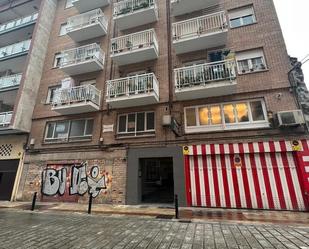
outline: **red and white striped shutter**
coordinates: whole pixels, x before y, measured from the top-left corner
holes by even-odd
[[[291,210],[307,210],[307,205],[304,196],[302,174],[298,168],[298,161],[296,152],[294,152],[290,142],[280,141],[282,142],[271,142],[249,143],[197,145],[187,146],[185,156],[185,166],[186,178],[187,198],[189,206],[210,207],[264,209]],[[237,163],[234,161],[237,156]],[[308,158],[308,167],[309,165],[309,156]]]

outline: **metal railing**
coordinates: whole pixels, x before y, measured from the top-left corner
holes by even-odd
[[[119,97],[136,95],[145,93],[154,92],[158,97],[159,95],[159,84],[157,79],[154,73],[147,73],[149,74],[144,74],[128,77],[108,81],[107,84],[107,99],[111,99]]]
[[[31,40],[27,40],[25,41],[24,41],[17,43],[4,47],[0,48],[0,59],[14,55],[16,55],[23,52],[28,51],[29,51],[31,42]]]
[[[221,31],[227,28],[227,24],[226,17],[224,11],[220,12],[195,18],[179,22],[173,23],[173,40],[175,41],[194,37],[207,34]]]
[[[76,103],[87,102],[91,102],[97,105],[98,106],[100,106],[100,101],[101,93],[95,86],[91,85],[85,85],[81,86],[78,86],[69,88],[57,89],[53,98],[52,102],[52,106],[56,107],[56,106],[73,104]]]
[[[5,126],[10,125],[13,113],[12,111],[8,112],[0,112],[0,126]]]
[[[125,0],[123,1],[122,1],[114,3],[114,16],[116,17],[120,15],[123,15],[132,13],[139,10],[148,8],[154,6],[156,6],[155,0]]]
[[[158,41],[154,29],[150,29],[145,31],[134,33],[128,35],[117,37],[112,39],[111,52],[113,54],[121,53],[129,51],[132,51],[144,48],[154,46],[158,51]]]
[[[233,81],[236,77],[236,65],[234,60],[225,60],[227,61],[222,61],[191,66],[187,67],[179,68],[174,70],[175,82],[175,87],[180,90],[184,88],[192,87],[197,86],[206,85],[213,82],[220,81]]]
[[[96,9],[91,11],[78,15],[68,18],[67,23],[67,27],[66,29],[67,33],[79,29],[84,28],[90,25],[97,24],[102,24],[107,31],[108,23],[108,21],[101,9]]]
[[[103,67],[105,59],[105,54],[98,44],[94,43],[95,44],[92,44],[80,47],[67,50],[66,50],[62,52],[63,56],[60,63],[60,67],[72,66],[76,64],[83,63],[92,60],[97,60]]]
[[[12,20],[3,24],[0,24],[0,34],[6,32],[7,32],[14,29],[32,22],[36,21],[38,17],[38,13],[34,13],[28,16]]]
[[[0,90],[7,88],[13,87],[15,86],[19,86],[22,76],[22,74],[16,74],[12,75],[6,76],[0,78]]]

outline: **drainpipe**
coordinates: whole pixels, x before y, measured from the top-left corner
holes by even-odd
[[[166,9],[167,29],[167,38],[168,58],[168,75],[169,95],[169,113],[172,114],[173,102],[173,81],[172,83],[173,77],[173,68],[172,64],[173,60],[172,59],[172,38],[171,19],[171,15],[170,0],[166,0]]]

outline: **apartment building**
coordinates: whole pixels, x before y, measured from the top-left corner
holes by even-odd
[[[21,200],[30,200],[34,192],[38,192],[41,201],[87,202],[90,194],[97,203],[127,204],[156,203],[172,203],[176,194],[182,206],[295,210],[304,210],[308,208],[308,200],[304,193],[308,190],[308,176],[306,156],[309,152],[303,118],[291,89],[287,74],[290,68],[289,60],[273,1],[242,0],[124,0],[120,1],[102,0],[58,0],[40,86],[33,115],[33,120],[18,195]]]
[[[47,49],[47,44],[49,37],[49,31],[51,27],[49,20],[53,18],[52,10],[56,4],[51,1],[29,0],[18,0],[14,1],[2,0],[0,2],[0,200],[12,200],[16,198],[16,193],[22,170],[22,164],[26,145],[31,126],[32,113],[35,105],[36,96],[38,91],[44,62]]]

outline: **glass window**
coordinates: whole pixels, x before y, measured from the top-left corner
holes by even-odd
[[[62,122],[56,123],[56,126],[54,134],[54,138],[66,138],[68,137],[69,123],[68,121],[64,121],[66,122]]]
[[[258,48],[260,49],[256,49],[239,52],[236,53],[236,57],[238,69],[239,73],[245,73],[259,71],[264,70],[267,68],[266,67],[263,50],[262,48]]]
[[[248,60],[240,60],[242,61],[238,61],[238,63],[240,71],[244,73],[244,72],[248,72],[249,70],[249,64]]]
[[[84,136],[85,128],[86,121],[84,120],[75,120],[74,122],[73,120],[71,124],[70,137],[79,137]]]
[[[136,127],[135,121],[136,115],[134,114],[129,114],[128,117],[128,125],[127,129],[128,127],[127,131],[130,132],[135,132],[135,125]]]
[[[239,18],[235,18],[237,19],[232,19],[230,20],[231,26],[231,27],[235,27],[233,28],[238,27],[242,26],[241,21],[241,19]]]
[[[259,58],[252,58],[251,60],[252,64],[252,68],[255,70],[260,70],[265,69],[264,63],[263,62],[263,58],[261,57],[257,57]]]
[[[147,114],[147,128],[145,129],[150,130],[154,130],[155,128],[155,117],[154,112],[150,112],[148,113]]]
[[[224,111],[225,123],[229,124],[231,123],[235,123],[236,121],[235,117],[234,106],[233,104],[228,104],[230,105],[224,105]]]
[[[145,113],[137,113],[137,131],[144,131],[145,129]]]
[[[92,135],[93,131],[93,127],[94,121],[93,119],[88,120],[90,119],[88,119],[86,124],[85,135],[90,136],[88,135]]]
[[[252,117],[253,121],[260,121],[265,120],[265,115],[263,109],[262,102],[260,101],[254,101],[250,103],[251,110],[252,114]]]
[[[47,131],[46,138],[53,138],[54,131],[55,127],[55,123],[49,123],[47,127]]]
[[[187,126],[195,126],[197,125],[196,121],[196,117],[195,108],[187,108],[186,111],[186,118]]]
[[[213,106],[210,108],[211,116],[211,124],[213,125],[217,125],[222,124],[221,107],[219,106]]]
[[[243,23],[243,25],[247,25],[251,24],[255,22],[254,17],[253,15],[250,15],[242,17]]]
[[[61,88],[60,84],[59,86],[57,86],[49,87],[48,92],[47,98],[46,101],[47,104],[52,103],[55,97],[55,94],[56,90]]]
[[[236,106],[237,118],[238,122],[248,122],[249,120],[248,108],[247,103],[240,103],[236,104]]]
[[[127,115],[121,115],[123,116],[119,116],[118,132],[126,132],[126,127]]]
[[[235,9],[229,11],[229,15],[230,25],[232,28],[235,28],[247,25],[252,24],[256,22],[256,20],[253,7],[252,5],[248,6],[247,6]]]
[[[210,122],[209,115],[209,111],[208,107],[200,107],[199,110],[199,119],[200,125],[209,125],[209,120]]]

